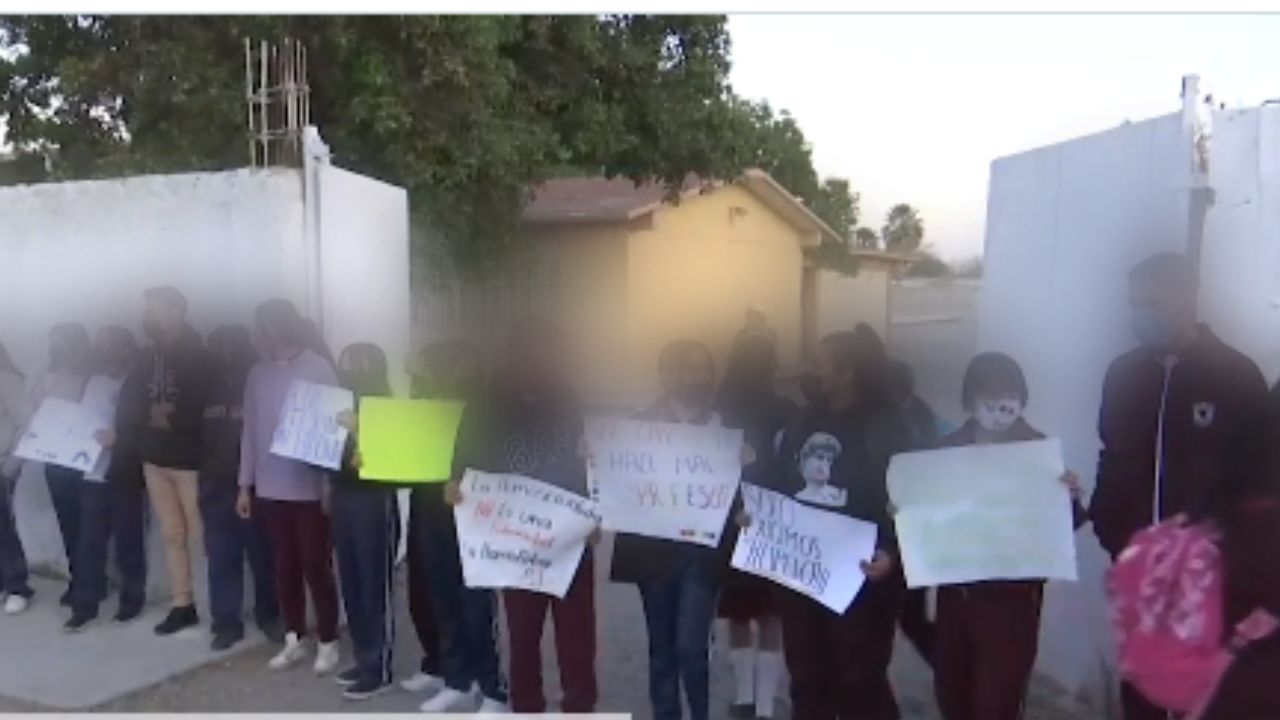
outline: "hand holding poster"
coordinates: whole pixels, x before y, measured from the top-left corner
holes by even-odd
[[[456,402],[369,397],[361,400],[359,411],[359,447],[361,459],[360,475],[364,479],[387,482],[426,483],[440,483],[448,481],[452,473],[454,448],[464,404]]]
[[[888,472],[888,490],[897,511],[895,521],[903,564],[910,588],[998,579],[1077,579],[1073,523],[1069,491],[1060,481],[1064,468],[1059,440],[1051,439],[1031,442],[950,448],[895,456]]]
[[[591,454],[594,485],[605,530],[717,546],[738,486],[742,467],[743,431],[717,427],[629,420],[595,419],[587,422],[587,441]]]
[[[270,452],[275,455],[293,459],[333,470],[340,468],[348,431],[337,422],[338,413],[354,409],[354,397],[349,390],[296,380],[289,389],[277,428],[274,433]]]
[[[878,530],[874,524],[806,505],[781,494],[744,483],[742,490],[745,511],[751,516],[751,524],[741,530],[731,561],[732,567],[767,579],[812,598],[837,613],[843,613],[856,597],[866,579],[860,563],[874,556]]]
[[[563,597],[571,584],[584,551],[586,539],[598,523],[591,500],[540,481],[516,475],[492,474],[468,470],[462,482],[462,500],[454,509],[457,532],[465,582],[468,587],[517,588]]]
[[[27,460],[60,466],[84,472],[90,472],[104,449],[94,438],[96,431],[110,427],[108,423],[80,404],[57,398],[47,398],[40,405],[14,450],[14,456]]]

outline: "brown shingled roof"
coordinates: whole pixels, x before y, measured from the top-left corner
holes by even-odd
[[[667,187],[659,183],[647,183],[638,186],[627,178],[574,177],[549,180],[535,188],[533,197],[523,209],[522,220],[532,224],[611,222],[630,220],[656,210],[667,196]],[[685,184],[686,190],[696,192],[703,183],[691,177]]]

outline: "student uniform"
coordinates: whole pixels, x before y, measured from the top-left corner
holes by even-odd
[[[1023,713],[1026,691],[1037,653],[1044,580],[987,581],[950,585],[938,588],[933,655],[935,691],[944,720],[1021,720]],[[956,447],[976,444],[977,422],[971,419],[958,430],[940,441],[941,447]],[[1000,439],[1001,443],[1023,442],[1043,439],[1043,435],[1020,418]],[[1075,528],[1081,527],[1086,518],[1085,510],[1078,501],[1072,501]]]
[[[301,462],[271,454],[270,447],[291,385],[296,380],[335,386],[337,377],[331,364],[317,353],[306,349],[287,362],[261,360],[252,367],[246,384],[238,486],[256,492],[255,510],[261,517],[273,555],[278,601],[287,631],[306,637],[308,592],[315,610],[317,639],[323,644],[336,641],[338,633],[338,596],[333,572],[330,524],[322,503],[327,478],[324,470]]]
[[[106,565],[110,546],[119,575],[119,614],[128,617],[140,612],[145,601],[146,567],[144,518],[146,499],[139,445],[140,426],[136,407],[129,405],[129,386],[139,380],[131,373],[121,378],[99,375],[91,376],[86,385],[82,403],[116,433],[116,442],[112,448],[104,449],[95,467],[84,475],[79,499],[80,529],[74,563],[71,602],[74,612],[89,617],[96,617],[101,603],[108,595]]]
[[[23,463],[11,454],[28,422],[30,414],[28,396],[21,376],[0,369],[0,594],[10,594],[25,597],[33,596],[25,553],[17,531],[13,500],[13,496]]]
[[[1162,359],[1146,349],[1132,350],[1113,361],[1104,383],[1099,429],[1102,446],[1099,457],[1097,481],[1089,513],[1099,542],[1113,558],[1121,552],[1135,531],[1195,507],[1209,490],[1222,481],[1223,469],[1220,458],[1233,425],[1252,416],[1266,397],[1267,389],[1261,373],[1252,360],[1225,344],[1202,326],[1195,344],[1175,359]],[[1127,683],[1120,686],[1126,720],[1165,720],[1167,712],[1150,704]]]
[[[887,675],[905,583],[900,570],[885,481],[888,464],[892,455],[910,447],[909,433],[896,413],[855,409],[835,411],[817,405],[806,409],[785,434],[779,458],[787,467],[786,492],[803,503],[877,524],[877,548],[894,557],[895,569],[888,576],[866,582],[846,612],[838,615],[816,601],[791,591],[779,591],[787,666],[791,679],[791,694],[794,720],[896,720],[900,713]],[[815,486],[814,479],[824,474],[830,478],[824,487]],[[856,569],[858,561],[852,557],[847,562]]]
[[[69,604],[73,593],[77,550],[81,526],[80,521],[82,514],[80,503],[84,475],[82,471],[51,464],[44,464],[44,474],[72,580],[62,598],[64,604]],[[38,379],[35,386],[34,408],[46,398],[55,398],[80,403],[88,377],[84,374],[63,370],[56,370],[47,373]]]
[[[628,534],[618,534],[615,541],[611,570],[611,581],[635,584],[641,596],[647,631],[649,666],[649,694],[654,720],[679,720],[682,716],[681,689],[692,720],[706,720],[710,715],[710,633],[728,554],[728,535],[726,531],[719,548]],[[660,406],[641,413],[640,419],[667,422],[679,421]],[[720,424],[720,418],[712,411],[692,424]]]
[[[440,634],[432,604],[432,597],[423,545],[428,518],[423,506],[429,501],[426,495],[430,489],[417,486],[409,492],[409,508],[405,558],[407,573],[408,612],[422,653],[418,668],[419,672],[435,677],[441,677]]]
[[[463,466],[480,471],[513,474],[531,477],[584,497],[588,496],[585,463],[578,452],[583,432],[583,420],[576,402],[566,390],[552,389],[527,397],[498,385],[468,407],[468,422],[459,434],[458,449]],[[541,660],[541,638],[548,613],[552,616],[556,651],[564,693],[560,710],[570,713],[592,713],[598,698],[595,664],[596,636],[592,549],[587,548],[564,598],[520,589],[501,590],[510,641],[510,706],[515,713],[540,713],[546,711]]]
[[[243,634],[244,577],[246,561],[253,578],[254,618],[259,627],[268,630],[277,625],[279,614],[273,558],[260,514],[254,511],[246,521],[237,514],[240,445],[243,429],[243,388],[225,367],[209,373],[210,386],[203,415],[198,503],[203,524],[213,633]]]
[[[394,571],[400,535],[400,517],[395,486],[363,479],[351,465],[349,454],[340,471],[331,475],[330,494],[330,517],[343,603],[359,681],[386,684],[392,681],[392,651],[395,637],[393,591]]]

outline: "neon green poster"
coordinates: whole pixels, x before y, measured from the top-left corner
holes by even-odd
[[[455,442],[464,404],[457,402],[384,398],[365,398],[360,402],[358,444],[361,462],[360,472],[361,478],[375,481],[405,483],[442,483],[451,478]]]

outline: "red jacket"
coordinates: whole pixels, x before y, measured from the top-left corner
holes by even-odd
[[[1260,409],[1268,391],[1259,368],[1244,355],[1218,340],[1207,328],[1202,328],[1198,340],[1175,361],[1165,362],[1144,348],[1128,352],[1111,363],[1104,384],[1099,426],[1102,445],[1090,514],[1099,542],[1114,557],[1123,549],[1134,532],[1172,515],[1195,509],[1206,491],[1220,480],[1223,469],[1221,454],[1231,427]]]

